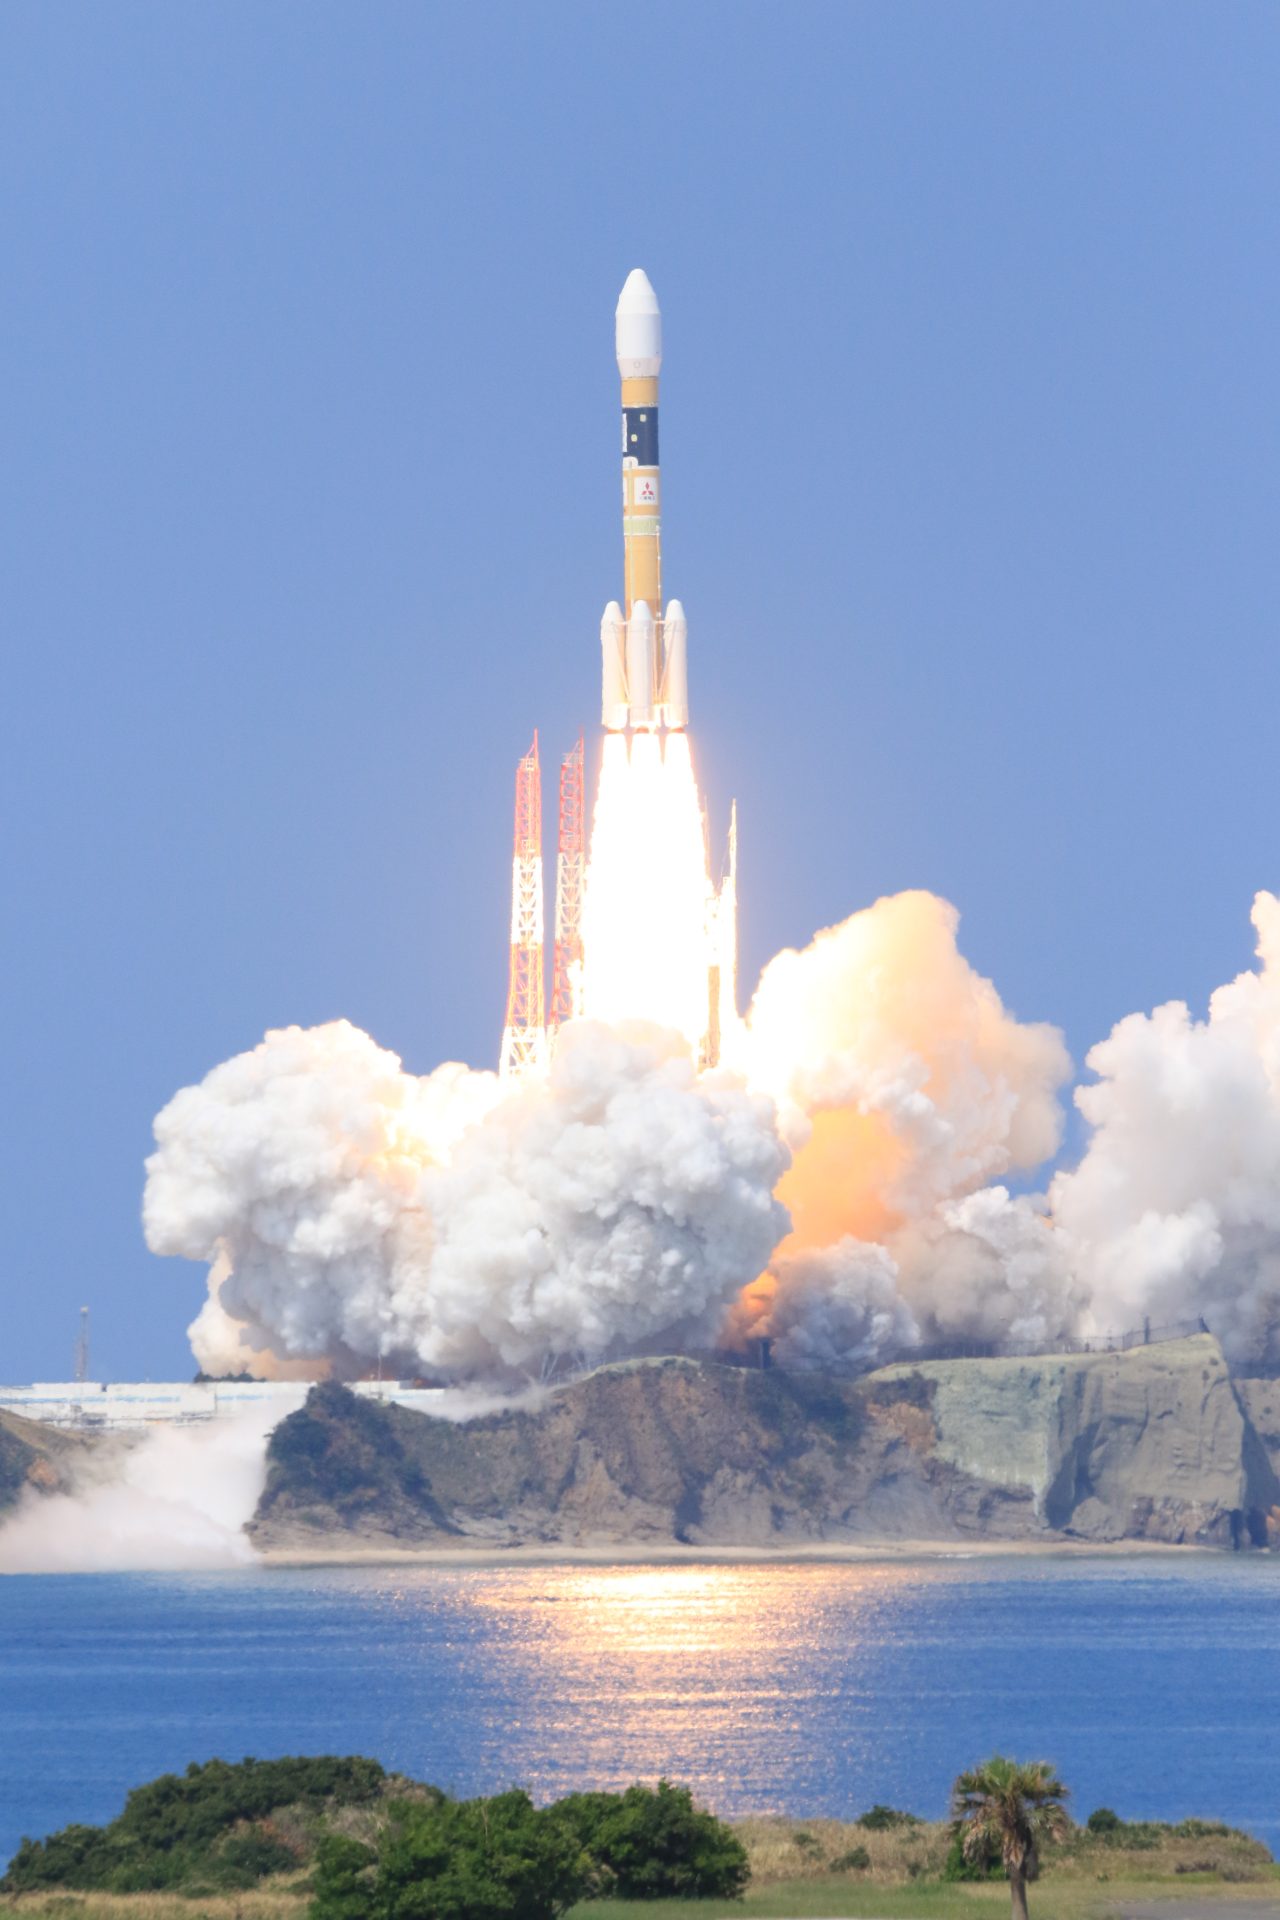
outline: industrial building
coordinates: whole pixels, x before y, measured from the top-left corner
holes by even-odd
[[[239,1380],[211,1380],[191,1382],[39,1382],[28,1385],[0,1386],[0,1410],[51,1426],[84,1430],[138,1430],[166,1424],[195,1425],[236,1416],[263,1407],[277,1408],[280,1419],[303,1404],[312,1383]],[[441,1390],[398,1381],[359,1381],[348,1384],[360,1396],[428,1412]]]

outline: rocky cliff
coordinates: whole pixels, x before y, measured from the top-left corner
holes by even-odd
[[[43,1493],[59,1492],[71,1485],[94,1449],[93,1440],[64,1432],[5,1412],[0,1412],[0,1513],[13,1506],[27,1488]]]
[[[1235,1389],[1245,1415],[1256,1433],[1272,1470],[1280,1477],[1280,1377],[1247,1377],[1235,1380]]]
[[[527,1405],[458,1423],[357,1399],[340,1386],[321,1386],[271,1437],[267,1486],[251,1529],[260,1546],[387,1545],[422,1547],[627,1544],[766,1547],[902,1540],[1151,1540],[1225,1546],[1263,1544],[1280,1529],[1280,1481],[1214,1340],[1202,1337],[1118,1355],[914,1363],[846,1381],[665,1359],[604,1367]]]

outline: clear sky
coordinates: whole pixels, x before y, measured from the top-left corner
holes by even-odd
[[[598,716],[598,614],[621,583],[612,305],[631,266],[648,269],[663,304],[664,572],[688,610],[695,749],[717,822],[740,799],[744,970],[886,891],[926,885],[960,906],[963,946],[1020,1015],[1060,1022],[1077,1059],[1125,1011],[1206,993],[1249,962],[1251,893],[1280,883],[1277,757],[1280,479],[1280,9],[1241,1],[667,5],[51,4],[11,0],[0,17],[3,738],[4,1221],[0,1377],[66,1377],[79,1304],[92,1305],[99,1375],[188,1374],[184,1327],[203,1294],[201,1271],[147,1254],[137,1218],[152,1116],[174,1091],[276,1025],[349,1016],[420,1071],[447,1057],[494,1064],[504,1005],[513,766],[536,724],[550,760]]]

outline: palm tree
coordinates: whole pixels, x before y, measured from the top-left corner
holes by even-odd
[[[989,1858],[999,1850],[1010,1884],[1013,1920],[1027,1920],[1026,1883],[1036,1873],[1040,1843],[1062,1837],[1071,1825],[1063,1803],[1069,1793],[1048,1762],[1017,1763],[997,1754],[982,1765],[957,1777],[953,1790],[953,1812],[966,1860]]]

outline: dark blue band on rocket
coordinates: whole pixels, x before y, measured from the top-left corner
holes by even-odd
[[[656,407],[623,408],[623,456],[636,462],[640,467],[655,467],[659,466],[658,441],[658,412]]]

